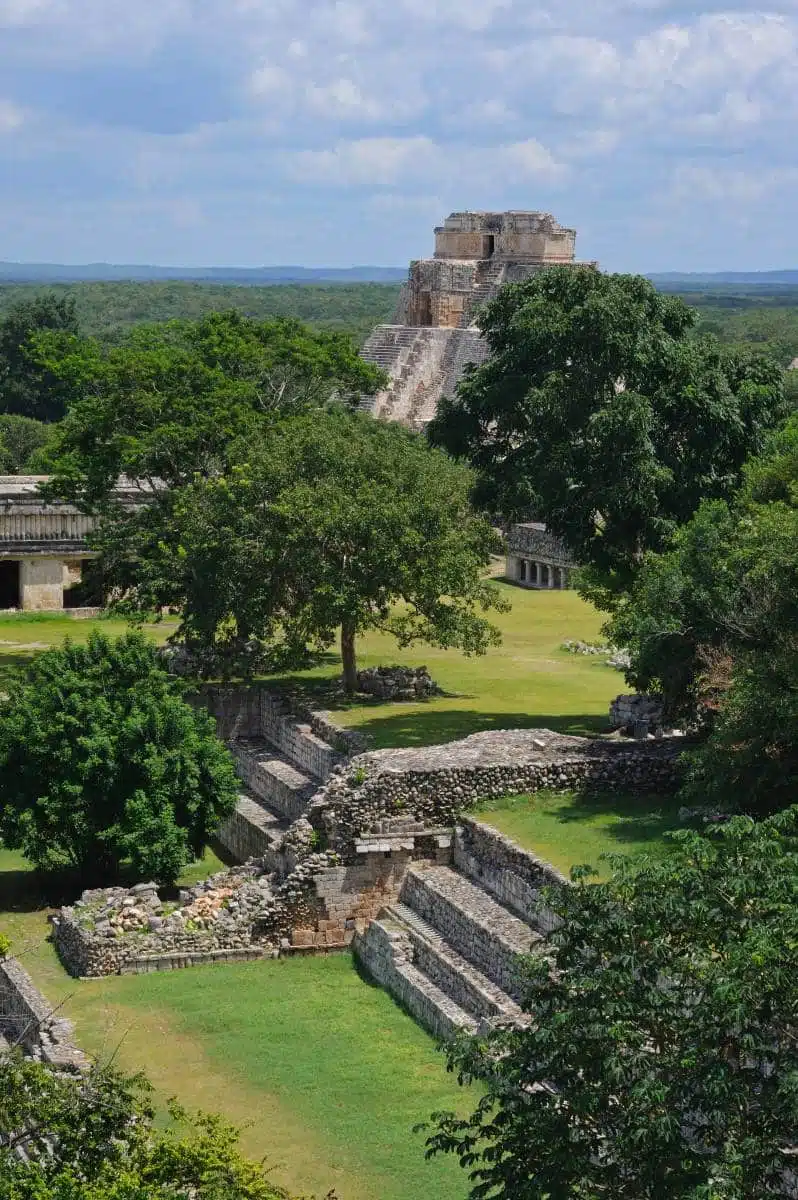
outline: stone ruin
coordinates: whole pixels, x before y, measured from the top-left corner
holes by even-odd
[[[477,801],[545,789],[630,788],[637,792],[671,790],[678,776],[677,745],[667,740],[640,744],[569,736],[543,729],[487,731],[444,745],[363,752],[350,732],[336,728],[327,714],[310,711],[265,687],[229,688],[207,685],[200,698],[215,715],[219,732],[229,743],[242,781],[238,809],[218,831],[219,846],[237,865],[171,897],[150,884],[88,892],[53,919],[54,940],[65,966],[76,976],[137,973],[290,954],[323,953],[351,946],[364,968],[437,1036],[521,1018],[517,955],[545,949],[552,918],[546,907],[545,889],[565,882],[553,868],[465,814]]]
[[[364,404],[375,416],[399,421],[414,428],[422,428],[434,417],[440,397],[453,394],[467,364],[484,362],[487,348],[475,321],[480,310],[505,283],[522,282],[548,266],[575,265],[575,230],[561,227],[551,214],[529,211],[452,213],[435,232],[434,258],[412,261],[392,324],[377,326],[362,349],[362,357],[384,369],[391,379],[387,388]]]

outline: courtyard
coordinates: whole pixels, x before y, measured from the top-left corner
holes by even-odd
[[[0,925],[12,937],[15,950],[47,998],[75,1022],[78,1038],[88,1052],[151,1076],[161,1103],[174,1094],[188,1106],[218,1110],[245,1126],[244,1149],[273,1163],[275,1179],[294,1189],[323,1195],[334,1187],[342,1200],[404,1200],[425,1195],[458,1200],[466,1195],[466,1179],[454,1160],[424,1161],[422,1135],[411,1130],[437,1109],[468,1109],[469,1098],[448,1073],[433,1040],[384,992],[361,977],[349,954],[282,959],[158,974],[76,982],[64,973],[47,938],[47,914],[64,896],[65,881],[40,880],[19,855],[0,849]],[[571,592],[534,592],[501,583],[514,608],[500,617],[503,645],[482,659],[420,646],[401,653],[382,635],[366,636],[360,647],[360,664],[425,662],[444,694],[420,703],[347,703],[333,685],[340,668],[333,658],[308,672],[275,682],[303,688],[342,723],[362,730],[375,746],[418,746],[462,737],[479,730],[537,726],[580,735],[605,729],[608,701],[623,688],[623,677],[596,657],[573,656],[559,648],[566,638],[598,641],[602,617]],[[587,861],[596,863],[603,852],[659,849],[676,816],[664,800],[543,794],[497,801],[482,811],[483,818],[560,868]],[[93,623],[64,616],[34,617],[0,617],[0,674],[66,636],[85,639]],[[190,883],[220,867],[211,852],[182,881]],[[148,628],[161,641],[171,629],[165,623]],[[122,630],[121,622],[101,620],[109,635]]]

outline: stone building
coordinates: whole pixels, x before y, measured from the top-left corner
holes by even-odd
[[[390,385],[367,404],[374,415],[421,428],[434,416],[440,396],[452,394],[468,363],[480,364],[486,358],[486,345],[475,323],[479,311],[505,283],[524,281],[545,267],[574,264],[576,231],[560,226],[550,214],[518,211],[501,213],[483,212],[453,212],[435,232],[434,257],[411,262],[407,283],[403,287],[393,324],[377,326],[363,348],[363,358],[382,367],[390,375]]]
[[[507,537],[506,577],[522,586],[541,589],[563,589],[569,586],[571,570],[577,565],[564,544],[546,530],[545,524],[530,522],[513,525]]]
[[[65,502],[45,502],[39,489],[40,484],[47,482],[47,476],[0,476],[0,610],[18,608],[28,611],[58,610],[71,606],[70,590],[81,581],[83,564],[93,556],[85,539],[95,524],[94,519]],[[141,492],[122,480],[117,493],[119,499],[140,503]]]

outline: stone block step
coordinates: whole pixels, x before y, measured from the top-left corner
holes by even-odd
[[[238,772],[246,784],[253,798],[285,820],[292,821],[303,815],[307,810],[310,799],[319,785],[282,756],[277,754],[266,742],[237,742],[232,749]]]
[[[232,858],[239,862],[244,862],[249,858],[269,858],[276,850],[289,823],[281,819],[251,795],[245,792],[240,794],[234,813],[222,824],[216,835],[216,839]]]
[[[412,964],[474,1018],[505,1021],[519,1024],[524,1022],[524,1013],[513,999],[445,941],[441,934],[402,902],[389,906],[383,915],[406,930],[412,950]]]
[[[462,1029],[475,1034],[479,1027],[478,1022],[412,963],[412,950],[404,927],[385,915],[371,922],[366,932],[357,936],[352,944],[355,955],[374,980],[382,986],[433,1035],[444,1040],[449,1040]]]
[[[541,936],[458,872],[448,867],[426,864],[419,864],[409,869],[404,879],[399,899],[402,903],[435,929],[445,942],[514,1000],[520,1003],[522,996],[518,955],[529,953],[542,942]]]

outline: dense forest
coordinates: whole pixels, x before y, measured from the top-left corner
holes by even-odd
[[[86,333],[113,341],[132,325],[144,322],[159,322],[177,318],[197,319],[212,311],[236,309],[245,315],[258,319],[279,316],[295,317],[318,328],[348,332],[361,345],[375,325],[392,320],[400,288],[397,284],[360,283],[356,284],[246,286],[171,282],[93,282],[89,283],[44,285],[32,284],[0,284],[0,319],[19,301],[45,292],[74,297],[80,328]]]
[[[17,301],[47,291],[74,296],[81,329],[104,339],[115,340],[131,325],[148,321],[163,321],[180,317],[196,319],[213,310],[235,309],[259,319],[280,315],[296,317],[319,328],[346,331],[361,345],[375,324],[392,320],[399,293],[398,284],[360,283],[352,284],[247,286],[174,282],[94,282],[52,285],[16,284],[0,285],[0,319]],[[700,313],[699,332],[713,333],[725,342],[770,351],[784,367],[798,356],[798,286],[722,284],[697,288],[664,284],[660,289],[677,292]]]

